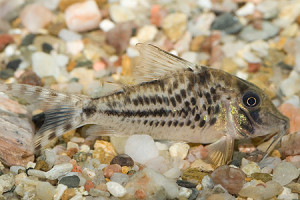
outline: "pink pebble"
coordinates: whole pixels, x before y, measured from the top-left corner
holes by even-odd
[[[28,5],[21,11],[20,18],[23,25],[24,26],[31,32],[34,33],[38,32],[39,30],[43,28],[51,22],[53,16],[51,12],[48,9],[41,5],[37,4],[31,4],[29,5]]]
[[[93,65],[93,69],[96,71],[99,71],[105,69],[106,65],[104,62],[100,61],[97,62],[96,61]]]
[[[93,1],[86,1],[81,3],[77,3],[73,4],[66,9],[65,12],[65,17],[66,23],[69,29],[73,31],[80,32],[88,31],[97,28],[101,19],[101,14],[98,8],[96,3],[92,0]]]

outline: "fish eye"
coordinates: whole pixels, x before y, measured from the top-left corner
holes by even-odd
[[[252,107],[251,108],[256,106],[259,105],[260,101],[260,98],[258,94],[252,91],[247,91],[243,96],[242,101],[243,99],[243,104],[248,107]]]

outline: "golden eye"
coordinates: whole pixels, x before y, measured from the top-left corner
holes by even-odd
[[[259,105],[260,101],[260,98],[257,93],[256,93],[252,91],[247,91],[243,96],[243,104],[248,107],[254,107],[258,105]]]

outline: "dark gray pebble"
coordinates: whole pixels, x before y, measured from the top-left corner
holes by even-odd
[[[110,164],[119,164],[121,166],[133,166],[134,164],[134,163],[133,159],[129,156],[125,154],[122,154],[115,156],[112,160]]]
[[[17,59],[9,61],[7,65],[6,66],[7,69],[13,69],[11,70],[16,71],[17,70],[19,66],[22,61],[21,59]]]
[[[191,188],[196,188],[197,184],[182,180],[178,180],[176,181],[177,185],[178,185],[182,187]]]
[[[238,19],[233,15],[230,13],[225,13],[217,17],[216,18],[213,23],[211,27],[212,30],[220,30],[224,31],[228,34],[234,34],[238,32],[242,29],[242,26]]]
[[[74,175],[70,176],[66,176],[62,178],[61,179],[59,182],[59,184],[63,184],[67,186],[69,187],[67,188],[74,188],[79,186],[80,178],[78,176]]]

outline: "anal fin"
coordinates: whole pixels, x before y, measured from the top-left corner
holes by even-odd
[[[234,141],[232,137],[228,136],[224,136],[220,138],[220,139],[213,143],[204,147],[208,150],[208,154],[207,157],[203,160],[213,165],[215,168],[222,165],[228,164],[232,159],[233,150],[234,146]]]

